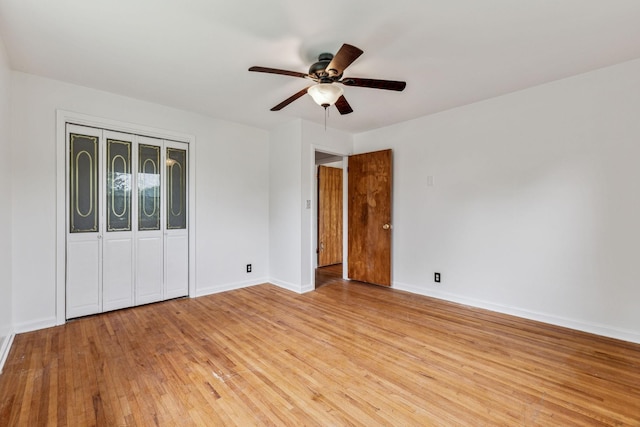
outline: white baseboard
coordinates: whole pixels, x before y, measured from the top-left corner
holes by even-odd
[[[0,346],[0,375],[3,371],[3,368],[6,361],[12,345],[15,334],[11,333],[3,339],[2,343]]]
[[[56,326],[57,324],[57,320],[55,316],[53,317],[45,318],[32,321],[14,324],[14,331],[17,335],[17,333],[24,333]]]
[[[297,285],[283,281],[272,278],[269,281],[269,283],[282,288],[299,294],[304,293],[303,288],[299,285]]]
[[[306,284],[308,285],[303,285],[301,288],[301,292],[299,293],[305,293],[310,292],[315,290],[315,288],[314,284]]]
[[[213,294],[223,292],[234,290],[257,285],[270,282],[267,278],[260,278],[254,280],[231,283],[218,285],[204,286],[197,286],[196,291],[195,297],[199,297]]]
[[[254,281],[240,282],[228,284],[210,286],[206,287],[198,287],[195,297],[198,297],[233,290],[266,283],[272,284],[281,288],[300,294],[315,290],[312,284],[302,286],[271,278],[270,279],[262,278]]]
[[[632,331],[615,328],[609,326],[566,318],[545,313],[532,311],[510,306],[506,306],[485,301],[444,292],[431,289],[426,289],[413,285],[396,282],[395,281],[392,288],[417,294],[470,306],[541,322],[607,337],[640,344],[640,333]]]

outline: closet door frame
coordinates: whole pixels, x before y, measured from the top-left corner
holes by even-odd
[[[67,230],[66,223],[68,216],[66,191],[67,193],[66,160],[67,153],[66,140],[66,124],[73,124],[138,135],[142,135],[165,140],[171,140],[188,144],[188,199],[188,264],[188,293],[189,297],[196,297],[195,282],[195,237],[196,233],[195,212],[195,172],[196,140],[194,135],[104,118],[62,110],[56,110],[56,326],[66,323],[66,238]]]

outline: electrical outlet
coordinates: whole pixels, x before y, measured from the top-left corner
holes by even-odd
[[[440,283],[441,281],[441,277],[440,273],[436,272],[434,274],[434,280],[436,283]]]
[[[252,271],[252,264],[247,264],[246,267],[246,271],[247,273],[251,273]]]

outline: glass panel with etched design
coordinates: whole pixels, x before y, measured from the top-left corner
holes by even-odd
[[[98,232],[98,159],[98,137],[71,133],[70,140],[69,184],[70,200],[70,233]]]
[[[131,231],[131,142],[107,139],[107,231],[111,232],[116,231]]]
[[[160,230],[160,186],[161,182],[160,171],[160,147],[156,146],[140,144],[138,152],[138,230]]]
[[[185,229],[187,225],[186,190],[187,190],[186,181],[186,150],[182,150],[173,148],[166,148],[167,188],[167,229]]]

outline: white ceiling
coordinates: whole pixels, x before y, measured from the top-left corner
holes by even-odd
[[[326,0],[314,3],[297,0],[0,0],[0,35],[6,47],[12,69],[142,99],[267,129],[297,117],[323,124],[324,112],[307,95],[277,113],[268,110],[310,83],[295,77],[247,72],[254,65],[305,72],[323,51],[335,53],[343,43],[353,44],[365,51],[347,70],[344,76],[407,81],[404,93],[355,87],[343,87],[354,112],[343,117],[332,107],[327,126],[355,133],[373,129],[640,57],[640,0]]]

